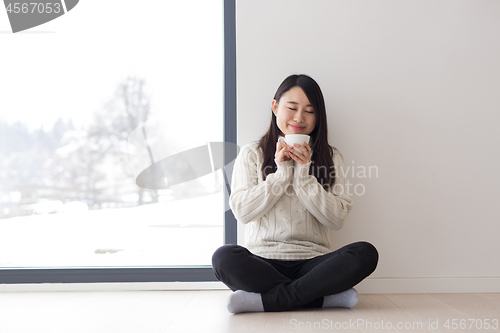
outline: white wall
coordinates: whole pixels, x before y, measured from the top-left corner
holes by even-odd
[[[331,144],[339,149],[345,158],[345,164],[356,171],[373,166],[378,167],[378,177],[364,178],[349,176],[350,181],[366,193],[352,196],[355,203],[345,227],[334,236],[337,247],[359,240],[367,240],[378,248],[380,255],[379,267],[361,286],[361,292],[443,292],[500,291],[500,270],[499,257],[500,211],[497,206],[500,196],[500,134],[500,0],[342,0],[236,0],[237,52],[238,145],[242,145],[260,138],[267,129],[271,114],[270,103],[280,82],[290,74],[304,73],[313,77],[322,88],[326,100]],[[243,235],[243,227],[239,224],[239,240]]]

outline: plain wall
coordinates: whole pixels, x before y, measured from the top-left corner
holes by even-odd
[[[358,240],[368,240],[378,248],[380,256],[378,268],[370,277],[373,282],[363,289],[367,292],[444,291],[451,281],[457,284],[450,291],[500,291],[500,241],[500,211],[498,207],[500,196],[500,134],[500,0],[364,0],[236,0],[237,48],[237,130],[239,147],[258,139],[267,131],[271,117],[271,101],[278,86],[287,75],[303,73],[312,76],[321,87],[326,101],[330,145],[337,147],[344,157],[346,167],[351,166],[348,178],[353,185],[357,185],[358,195],[353,193],[354,205],[344,227],[334,235],[336,248]],[[243,244],[244,225],[238,224],[238,243]],[[369,166],[378,170],[378,178],[373,168],[371,177],[367,178]],[[477,290],[479,281],[490,281]],[[356,174],[366,168],[366,175]]]

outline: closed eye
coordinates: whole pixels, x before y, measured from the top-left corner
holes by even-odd
[[[306,111],[306,113],[310,113],[311,114],[315,112],[313,111]],[[289,108],[288,106],[288,109],[292,110],[296,110],[298,109]]]

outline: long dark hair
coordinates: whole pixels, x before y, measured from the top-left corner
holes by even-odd
[[[334,184],[335,180],[335,170],[332,158],[335,149],[328,144],[328,134],[326,114],[326,110],[323,95],[319,86],[315,80],[303,73],[298,75],[291,75],[284,80],[278,88],[274,96],[275,101],[279,104],[282,95],[292,88],[297,86],[302,89],[316,112],[316,124],[314,130],[309,134],[312,142],[311,147],[313,153],[311,159],[312,163],[308,174],[315,176],[320,184],[326,189]],[[264,181],[268,174],[276,172],[277,166],[275,162],[276,144],[281,132],[277,125],[275,113],[271,112],[271,122],[268,131],[259,141],[258,147],[263,151],[264,160],[261,171]]]

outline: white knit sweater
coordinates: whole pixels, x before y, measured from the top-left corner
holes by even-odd
[[[246,225],[245,236],[245,245],[252,253],[268,259],[295,260],[309,259],[332,251],[328,238],[328,231],[341,229],[354,201],[347,195],[345,183],[343,160],[339,152],[334,149],[333,160],[336,172],[335,184],[326,191],[313,175],[309,175],[310,164],[299,164],[292,160],[277,163],[277,171],[268,175],[264,182],[261,171],[263,160],[263,154],[256,141],[242,147],[234,165],[229,205],[238,221]]]

